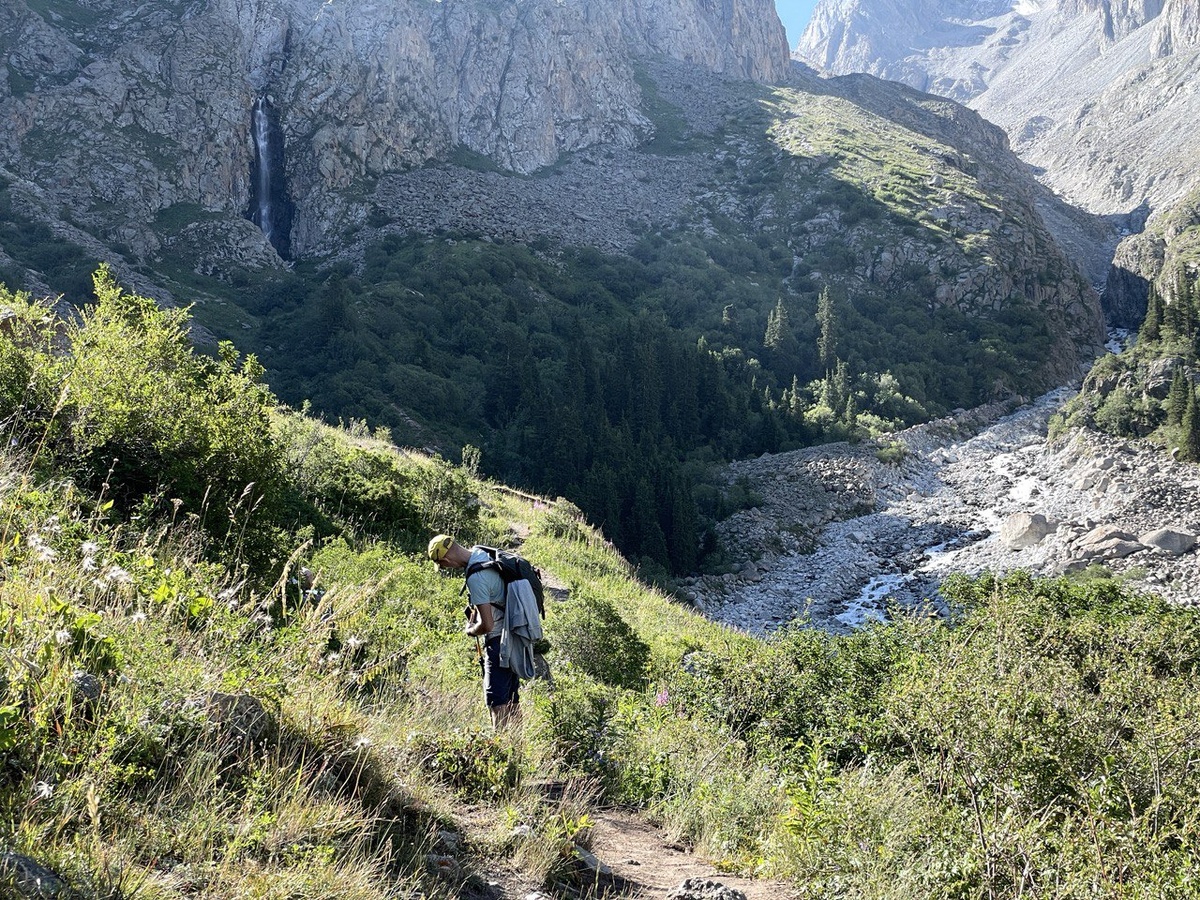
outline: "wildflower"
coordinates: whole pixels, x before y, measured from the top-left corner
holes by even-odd
[[[355,634],[346,639],[345,644],[346,649],[351,652],[356,651],[365,644],[365,640]]]
[[[53,786],[47,782],[43,781],[39,781],[35,783],[33,790],[33,799],[36,801],[50,799],[54,792]]]
[[[370,738],[364,735],[360,735],[355,741],[353,745],[354,749],[360,751],[368,749],[371,746],[372,742]]]
[[[133,581],[132,577],[128,571],[119,566],[113,565],[108,568],[104,574],[104,579],[110,583],[119,584],[129,584]]]
[[[99,552],[100,548],[99,544],[94,541],[86,541],[81,546],[81,553],[86,557],[93,557]]]
[[[669,694],[668,689],[664,688],[656,694],[655,701],[655,705],[658,707],[664,707],[669,701]]]
[[[55,643],[61,646],[68,644],[72,641],[72,634],[70,630],[65,628],[56,631],[54,637]]]
[[[143,611],[140,610],[128,616],[130,621],[135,624],[141,624],[147,620],[147,614]]]

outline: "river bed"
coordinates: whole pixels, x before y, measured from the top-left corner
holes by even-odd
[[[889,465],[861,447],[813,448],[741,464],[730,476],[745,478],[766,498],[761,509],[746,511],[723,538],[757,553],[738,574],[696,579],[689,585],[693,599],[711,618],[760,636],[797,622],[840,634],[898,613],[945,614],[938,587],[948,574],[1021,569],[1052,577],[1099,561],[1134,584],[1180,604],[1195,605],[1200,595],[1200,559],[1194,550],[1176,557],[1150,548],[1119,559],[1089,559],[1080,555],[1081,538],[1103,524],[1119,528],[1134,538],[1164,525],[1200,534],[1200,468],[1176,462],[1156,448],[1081,431],[1048,444],[1047,422],[1074,392],[1062,387],[961,437],[939,437],[936,429],[923,428],[900,434],[908,455],[899,465]],[[1000,538],[1000,527],[1017,512],[1046,515],[1054,530],[1034,546],[1014,550]],[[772,528],[783,543],[806,517],[834,518],[815,527],[815,546],[771,546]],[[831,510],[820,510],[821,490],[803,490],[802,480],[821,481]],[[848,515],[838,498],[848,494],[864,511]]]

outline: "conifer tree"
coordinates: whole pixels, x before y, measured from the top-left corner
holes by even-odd
[[[817,348],[820,366],[824,372],[829,372],[834,368],[838,346],[838,325],[835,306],[829,287],[825,286],[819,295],[816,315],[819,331]]]
[[[1139,340],[1148,343],[1158,341],[1161,336],[1161,329],[1163,312],[1161,298],[1154,284],[1150,283],[1147,307],[1147,311],[1139,333]]]
[[[779,298],[775,306],[768,315],[766,331],[764,337],[764,346],[771,350],[778,350],[783,347],[786,335],[790,333],[790,325],[787,311],[782,298]]]
[[[1200,462],[1200,412],[1198,408],[1194,389],[1189,388],[1187,404],[1182,424],[1184,433],[1182,448],[1182,455],[1184,459],[1194,462]]]
[[[1165,404],[1166,420],[1168,425],[1178,425],[1182,423],[1191,390],[1190,380],[1185,373],[1185,366],[1180,366],[1176,368]]]

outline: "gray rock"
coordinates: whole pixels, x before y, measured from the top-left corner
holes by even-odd
[[[202,704],[210,724],[221,737],[241,743],[260,744],[275,732],[276,723],[261,701],[248,694],[228,694],[214,691],[206,697]]]
[[[1013,514],[1006,519],[999,532],[1001,541],[1011,549],[1018,550],[1033,546],[1039,543],[1048,535],[1056,530],[1056,524],[1049,521],[1044,515],[1020,512]]]
[[[606,864],[602,862],[589,850],[581,846],[576,845],[573,852],[576,859],[583,868],[595,875],[608,876],[612,875],[612,869]]]
[[[1140,543],[1164,552],[1172,556],[1181,556],[1194,548],[1197,541],[1196,535],[1171,528],[1160,528],[1142,535],[1138,539]]]
[[[100,699],[102,691],[102,684],[99,678],[88,672],[80,670],[73,673],[71,681],[73,701],[77,704],[87,704],[94,703]]]
[[[1074,548],[1074,552],[1078,558],[1089,560],[1103,559],[1107,560],[1123,558],[1148,549],[1132,535],[1112,525],[1104,525],[1094,529],[1078,541]]]
[[[667,900],[747,900],[744,892],[727,886],[721,882],[709,879],[695,877],[687,879],[667,893]]]
[[[10,851],[0,852],[0,889],[11,886],[18,898],[53,898],[65,893],[67,889],[66,883],[60,876],[28,857]]]
[[[452,855],[429,853],[427,857],[427,862],[430,869],[436,876],[445,880],[455,882],[460,880],[463,874],[462,864]]]

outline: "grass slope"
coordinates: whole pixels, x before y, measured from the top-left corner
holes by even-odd
[[[28,298],[3,296],[12,311],[0,340],[0,845],[51,869],[81,898],[372,898],[473,896],[499,865],[558,898],[578,897],[587,885],[573,861],[597,801],[640,808],[725,867],[791,878],[805,898],[1194,897],[1200,880],[1200,699],[1200,618],[1105,580],[956,579],[946,586],[953,621],[898,621],[839,638],[798,627],[764,643],[711,623],[652,588],[568,502],[530,499],[437,459],[403,452],[364,432],[337,431],[275,407],[251,363],[196,359],[176,319],[100,280],[98,310],[78,323],[54,323]],[[437,573],[420,553],[426,534],[444,529],[468,541],[515,544],[567,589],[547,613],[554,679],[525,686],[523,731],[487,732],[473,646],[461,635],[461,582]],[[150,427],[164,391],[183,412],[164,436]],[[245,406],[212,404],[234,386]],[[12,856],[4,856],[3,875],[18,889]]]

